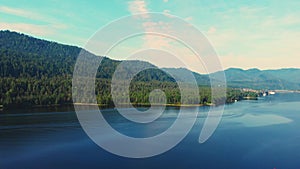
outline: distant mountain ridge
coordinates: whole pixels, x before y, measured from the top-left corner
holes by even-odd
[[[233,87],[241,88],[264,89],[270,89],[275,90],[273,89],[295,90],[299,90],[300,88],[300,69],[294,69],[296,68],[289,69],[267,70],[251,69],[245,70],[237,68],[230,68],[224,71],[224,72],[226,76],[227,84],[228,86]],[[219,73],[221,72],[217,72],[215,73]]]
[[[277,90],[300,90],[300,69],[293,68],[287,69],[288,68],[273,70],[260,70],[256,68],[246,70],[238,68],[231,68],[224,70],[228,87],[237,88],[248,88],[260,90],[262,89]],[[184,68],[163,68],[163,70],[167,70],[168,72],[172,72],[180,79],[184,79],[184,75],[188,73],[192,73],[195,77],[195,78],[199,85],[210,85],[209,74],[200,74],[189,70]],[[221,73],[221,71],[212,73],[212,77],[217,75]]]
[[[72,75],[77,56],[82,49],[75,46],[64,45],[54,42],[39,39],[26,35],[9,31],[0,31],[0,73],[1,77],[35,77],[39,78],[44,77],[52,77],[65,75],[70,76]],[[300,69],[291,68],[289,69],[267,70],[252,69],[246,70],[235,68],[231,68],[224,71],[226,76],[227,84],[229,87],[238,88],[271,89],[300,90]],[[126,61],[137,67],[145,65],[152,68],[139,73],[135,78],[136,81],[149,81],[153,80],[160,81],[174,82],[174,78],[161,70],[164,70],[174,75],[180,81],[187,81],[186,75],[190,73],[194,76],[199,85],[209,85],[210,83],[209,75],[196,73],[184,68],[164,68],[160,70],[154,65],[150,63],[142,61]],[[110,80],[114,72],[120,61],[104,57],[98,70],[97,77]],[[215,75],[222,72],[216,72]]]

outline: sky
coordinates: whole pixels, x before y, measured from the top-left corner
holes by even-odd
[[[189,23],[199,29],[212,45],[217,53],[224,69],[231,67],[236,67],[245,69],[256,68],[263,69],[296,68],[300,68],[300,12],[299,8],[300,4],[300,0],[259,0],[255,1],[251,0],[236,0],[232,1],[216,0],[150,0],[133,0],[129,1],[123,0],[96,1],[46,0],[33,0],[29,1],[25,0],[0,0],[0,30],[11,30],[24,33],[36,37],[62,43],[84,47],[90,38],[100,29],[112,22],[129,15],[148,12],[159,12],[174,15]],[[123,59],[124,53],[129,51],[136,50],[146,44],[155,47],[173,44],[170,40],[155,38],[146,35],[143,37],[138,37],[130,39],[126,42],[119,44],[118,48],[114,48],[108,56],[117,59]],[[160,59],[157,65],[161,67],[182,67],[179,63],[171,61],[173,59],[167,59],[169,54],[164,51],[160,58],[154,57],[150,60],[147,54],[160,55],[155,51],[144,53],[142,59],[149,61],[155,61],[165,56],[165,59]],[[205,71],[205,66],[193,63],[193,59],[186,57],[181,58],[191,64],[190,68],[195,71],[201,72]],[[144,24],[145,30],[151,30],[151,25]],[[165,25],[159,26],[169,29]]]

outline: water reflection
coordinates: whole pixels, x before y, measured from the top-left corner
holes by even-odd
[[[262,168],[299,168],[300,146],[300,118],[299,114],[300,106],[300,95],[290,94],[280,94],[254,101],[243,101],[231,105],[227,105],[221,123],[211,138],[204,144],[199,144],[197,140],[209,107],[200,107],[197,121],[191,132],[181,143],[171,150],[159,156],[147,159],[138,160],[123,158],[110,154],[93,143],[82,130],[73,110],[55,110],[45,111],[15,110],[11,112],[1,112],[0,117],[0,168],[6,169],[15,168],[42,169],[53,168],[60,169],[71,168],[75,169],[88,168],[181,168],[197,169],[202,168],[216,169],[227,168],[241,168],[245,169]],[[170,107],[154,124],[144,125],[133,124],[122,118],[112,109],[106,109],[104,115],[118,131],[131,136],[144,137],[157,134],[163,131],[172,124],[177,115],[178,109]],[[108,135],[103,137],[108,141],[112,140]],[[189,118],[188,111],[185,117]]]

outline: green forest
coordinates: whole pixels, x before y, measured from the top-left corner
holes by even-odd
[[[23,106],[58,105],[67,104],[72,104],[72,75],[77,56],[82,49],[77,47],[59,44],[55,42],[51,42],[34,38],[26,35],[8,31],[0,31],[0,105],[4,105],[4,107]],[[155,66],[149,63],[140,61],[127,61],[134,66],[142,66],[147,65],[152,69],[145,70],[136,75],[130,85],[130,102],[134,104],[149,104],[149,95],[152,90],[156,89],[160,89],[165,92],[167,104],[181,104],[181,98],[180,91],[177,84],[173,78]],[[104,57],[98,71],[96,77],[96,88],[95,93],[97,97],[97,101],[99,105],[113,106],[111,91],[111,79],[116,68],[121,62]],[[239,89],[228,88],[227,93],[226,102],[228,103],[243,99],[246,97],[257,97],[258,93],[248,92],[244,92]],[[193,104],[209,104],[211,103],[218,104],[218,100],[211,100],[211,90],[209,86],[204,86],[199,84],[199,90],[200,100]]]

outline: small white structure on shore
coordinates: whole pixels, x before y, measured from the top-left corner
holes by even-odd
[[[271,95],[275,95],[276,94],[275,91],[269,91],[268,94]]]

